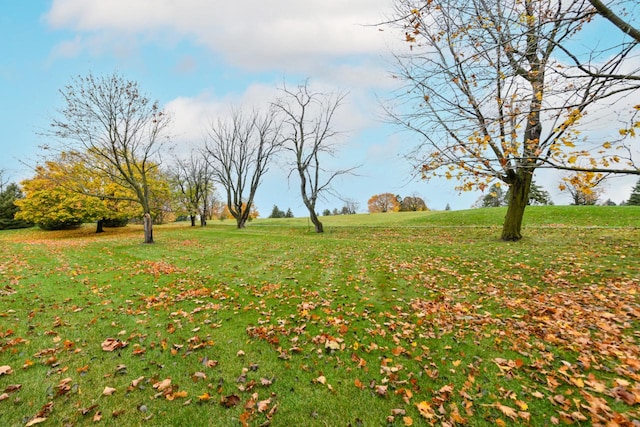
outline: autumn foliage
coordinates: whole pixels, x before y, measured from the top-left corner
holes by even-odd
[[[382,194],[373,195],[368,201],[368,209],[369,213],[375,213],[396,212],[400,210],[401,204],[395,194],[389,193],[380,193]]]
[[[114,231],[112,238],[85,230],[46,232],[34,229],[0,234],[0,247],[9,248],[0,262],[4,283],[0,289],[0,422],[4,425],[70,424],[167,425],[207,425],[215,418],[217,425],[448,425],[453,426],[614,425],[631,427],[640,414],[640,349],[635,332],[640,324],[639,267],[631,257],[640,250],[637,227],[607,228],[564,226],[556,208],[553,225],[544,225],[534,241],[522,241],[517,254],[485,236],[485,227],[339,227],[311,244],[305,227],[255,227],[253,233],[239,233],[233,227],[218,225],[204,229],[171,225],[163,228],[163,245],[141,246],[134,226]],[[634,218],[625,206],[609,212]]]

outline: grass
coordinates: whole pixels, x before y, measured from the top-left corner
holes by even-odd
[[[323,217],[327,232],[320,236],[310,232],[306,219],[257,219],[246,230],[236,230],[229,221],[202,228],[178,224],[156,227],[156,245],[141,245],[142,229],[132,226],[95,235],[93,225],[67,232],[46,232],[35,229],[0,232],[0,366],[10,367],[0,377],[0,426],[19,426],[40,421],[45,425],[310,425],[470,425],[474,426],[515,425],[544,426],[559,423],[582,425],[631,422],[640,418],[639,294],[640,290],[640,211],[633,207],[528,207],[523,241],[508,244],[498,241],[503,208],[450,212],[406,213]],[[127,345],[107,352],[101,346],[109,337]]]

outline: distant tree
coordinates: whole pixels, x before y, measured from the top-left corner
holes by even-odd
[[[403,198],[400,204],[400,211],[427,211],[429,210],[426,204],[422,198],[416,195],[411,196],[407,196]]]
[[[208,206],[211,194],[215,192],[215,187],[213,183],[211,170],[209,164],[203,154],[198,152],[192,151],[189,158],[183,159],[176,157],[170,170],[171,180],[176,190],[178,200],[181,210],[187,213],[191,221],[191,226],[195,226],[196,215],[200,217],[200,226],[206,226]]]
[[[308,211],[316,232],[321,233],[325,230],[315,211],[318,198],[322,197],[323,193],[331,191],[332,181],[339,176],[350,173],[356,168],[328,171],[323,167],[323,155],[333,156],[336,150],[334,140],[338,133],[331,128],[336,112],[346,98],[346,93],[329,94],[311,91],[308,80],[297,86],[296,90],[288,89],[285,84],[281,89],[283,96],[276,101],[274,105],[280,113],[284,124],[285,148],[292,153],[295,160],[291,173],[297,173],[300,180],[300,191],[303,202]]]
[[[325,216],[329,216],[331,215],[331,211],[328,209],[324,209],[322,215]]]
[[[400,204],[398,200],[397,196],[391,193],[383,193],[372,196],[368,201],[368,211],[371,213],[375,213],[396,212],[400,210]]]
[[[64,99],[65,107],[60,111],[61,117],[52,121],[49,135],[69,143],[68,152],[81,157],[81,162],[97,175],[107,178],[121,187],[129,189],[133,200],[140,205],[143,213],[144,231],[144,243],[153,243],[153,204],[152,176],[160,166],[159,154],[164,144],[168,139],[166,132],[170,120],[168,115],[162,110],[157,101],[151,101],[141,90],[136,82],[127,80],[118,74],[102,77],[95,77],[91,74],[76,78],[60,92]],[[100,200],[110,196],[106,194],[87,194]]]
[[[504,190],[503,190],[502,186],[495,182],[489,189],[488,193],[482,196],[476,201],[475,206],[482,208],[494,207],[498,207],[503,206],[507,204]]]
[[[21,200],[24,196],[18,185],[14,183],[6,184],[2,183],[0,194],[0,229],[14,229],[30,227],[33,224],[24,220],[15,218],[16,213],[19,211],[19,207],[16,205],[16,201]]]
[[[448,202],[447,205],[445,207],[445,211],[450,211],[451,209],[451,208]]]
[[[332,215],[336,216],[340,214],[340,211],[336,208],[334,208],[332,212]]]
[[[603,206],[617,206],[617,204],[613,201],[611,199],[607,199],[603,204]]]
[[[630,197],[626,203],[626,205],[639,206],[640,206],[640,178],[635,185],[630,196]]]
[[[600,175],[596,175],[591,173],[579,172],[562,178],[562,182],[560,186],[561,191],[568,191],[572,198],[572,205],[595,205],[603,191],[603,190],[597,186],[603,181]]]
[[[285,214],[285,218],[294,218],[294,215],[290,208],[288,208]]]
[[[220,211],[217,215],[220,220],[232,219],[236,219],[233,214],[229,210],[228,205],[222,202]],[[251,205],[251,207],[247,208],[246,204],[243,204],[242,209],[244,210],[246,209],[249,213],[247,218],[247,222],[251,221],[259,216],[259,213],[255,205]]]
[[[267,172],[271,159],[281,147],[281,138],[278,124],[273,111],[268,111],[264,113],[254,110],[248,113],[238,110],[232,110],[229,119],[220,119],[210,124],[206,144],[206,153],[214,178],[222,187],[226,194],[226,202],[227,210],[237,222],[237,228],[241,229],[245,227],[252,214],[250,210],[262,178]]]
[[[357,201],[350,199],[344,199],[344,205],[342,209],[342,213],[345,214],[351,215],[356,214],[359,208],[359,204]]]
[[[550,194],[545,190],[532,181],[529,193],[529,205],[553,205]]]
[[[277,206],[278,205],[274,205],[271,213],[269,216],[269,218],[285,218],[286,214],[286,213],[280,210]]]

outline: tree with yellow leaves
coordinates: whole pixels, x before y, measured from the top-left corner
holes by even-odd
[[[633,136],[640,124],[634,115],[637,111],[625,96],[640,90],[640,79],[631,71],[633,55],[640,50],[638,43],[618,41],[601,37],[590,51],[576,50],[579,39],[597,13],[586,0],[571,0],[560,3],[550,0],[396,0],[397,18],[394,23],[400,25],[407,50],[397,54],[397,78],[406,83],[396,104],[387,110],[394,121],[421,138],[421,142],[409,156],[425,179],[437,176],[460,180],[460,191],[484,190],[497,181],[509,187],[508,207],[501,235],[502,240],[513,241],[522,238],[521,227],[534,173],[537,169],[548,168],[595,173],[623,173],[640,174],[640,170],[632,157],[638,143]],[[592,144],[584,136],[589,128],[588,114],[614,107],[622,115],[632,112],[619,136]]]

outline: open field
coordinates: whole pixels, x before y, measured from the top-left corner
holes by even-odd
[[[0,425],[200,425],[345,426],[466,425],[470,426],[629,425],[640,419],[640,209],[633,207],[528,207],[523,241],[508,244],[498,240],[503,209],[323,217],[327,232],[320,236],[310,232],[306,219],[255,220],[246,230],[236,230],[229,220],[202,228],[179,224],[156,227],[154,245],[141,244],[142,230],[134,225],[96,235],[92,224],[74,231],[46,232],[35,229],[0,232]]]

